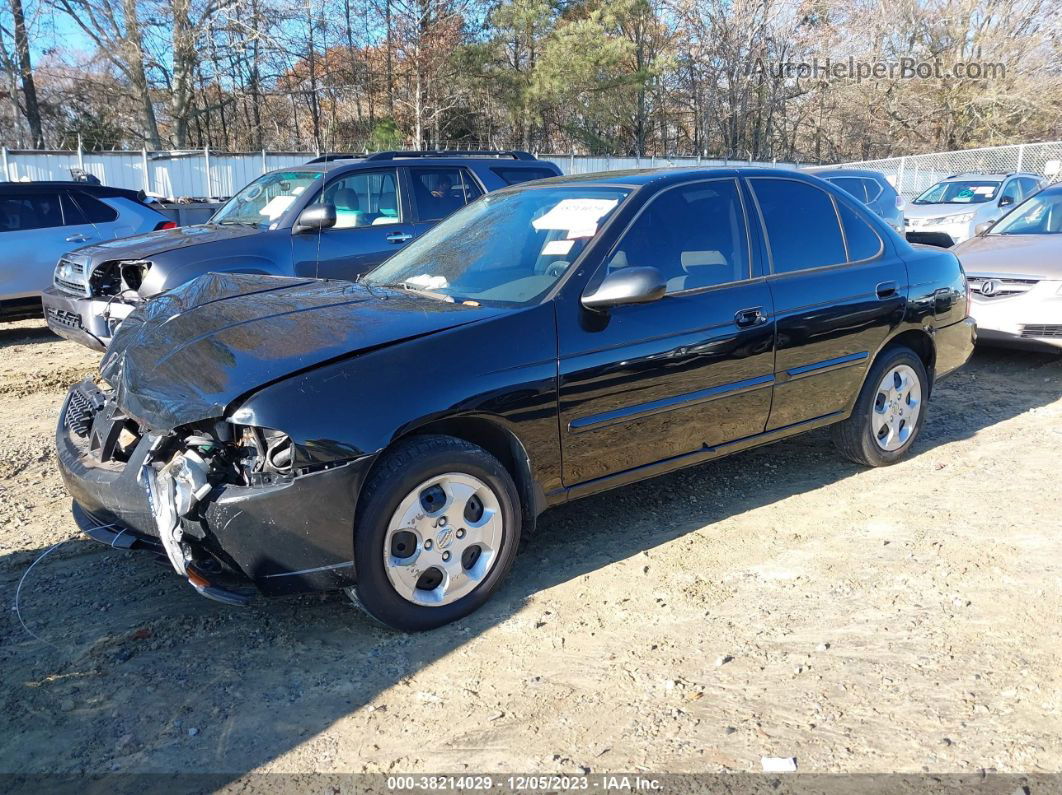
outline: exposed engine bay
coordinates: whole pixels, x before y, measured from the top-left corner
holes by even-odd
[[[234,425],[224,420],[207,421],[160,434],[142,431],[138,423],[118,410],[112,391],[103,391],[90,381],[84,381],[71,391],[65,416],[66,429],[83,440],[82,458],[93,467],[121,470],[128,466],[138,466],[135,479],[146,492],[158,539],[172,567],[203,594],[230,603],[243,603],[247,598],[237,590],[217,587],[218,576],[237,570],[230,557],[211,540],[207,527],[205,512],[213,497],[226,486],[276,486],[292,479],[293,452],[290,437],[273,430]],[[133,454],[142,443],[148,448],[141,461],[133,461]]]

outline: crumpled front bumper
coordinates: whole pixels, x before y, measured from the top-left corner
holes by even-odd
[[[356,500],[373,457],[369,456],[265,486],[214,485],[192,517],[180,517],[184,540],[234,568],[268,596],[340,588],[353,584],[353,537]],[[73,386],[63,405],[55,435],[60,473],[74,501],[76,522],[89,536],[121,548],[143,548],[162,552],[159,528],[142,472],[156,437],[144,435],[125,462],[102,460],[100,452],[112,421],[103,395],[90,381]],[[86,429],[85,416],[93,405],[98,407]],[[109,533],[121,535],[119,543]],[[90,409],[85,408],[87,393]]]
[[[99,351],[104,351],[121,321],[136,308],[132,305],[107,298],[74,296],[51,287],[42,294],[42,301],[45,318],[50,329],[60,336]]]

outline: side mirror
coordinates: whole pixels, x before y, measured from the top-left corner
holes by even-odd
[[[1009,206],[1014,204],[1014,197],[1005,195],[1000,198],[999,205],[1001,207]]]
[[[666,283],[660,272],[655,267],[626,267],[609,273],[593,293],[583,295],[581,302],[584,307],[593,310],[604,310],[613,306],[654,302],[663,297],[666,292]]]
[[[300,214],[293,228],[293,234],[299,234],[311,231],[321,230],[334,227],[337,221],[337,212],[334,204],[328,203],[326,204],[314,204],[304,209]]]
[[[986,221],[979,224],[975,227],[975,236],[982,236],[988,233],[993,226],[997,222],[989,220],[991,221]]]

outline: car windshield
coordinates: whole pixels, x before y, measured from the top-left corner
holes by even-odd
[[[315,187],[323,176],[321,172],[290,171],[266,174],[251,182],[216,212],[209,222],[224,225],[245,225],[260,228],[271,228],[296,199],[305,191]]]
[[[540,299],[566,271],[630,192],[626,189],[556,186],[489,194],[463,208],[364,277],[361,282],[373,286],[389,286],[418,291],[443,300],[506,305],[528,304]]]
[[[1024,202],[997,223],[990,233],[992,235],[1048,234],[1062,234],[1062,190],[1042,192]]]
[[[938,183],[924,192],[913,201],[915,205],[938,204],[961,204],[980,203],[992,200],[995,196],[1001,183],[989,181],[948,181]]]

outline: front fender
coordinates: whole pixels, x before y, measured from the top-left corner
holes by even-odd
[[[508,312],[492,318],[386,346],[298,373],[263,387],[229,407],[226,415],[232,422],[276,429],[292,437],[298,459],[308,466],[377,454],[405,435],[444,423],[477,417],[496,424],[517,439],[532,463],[534,480],[547,492],[561,488],[557,425],[556,346],[553,307],[549,304]]]

